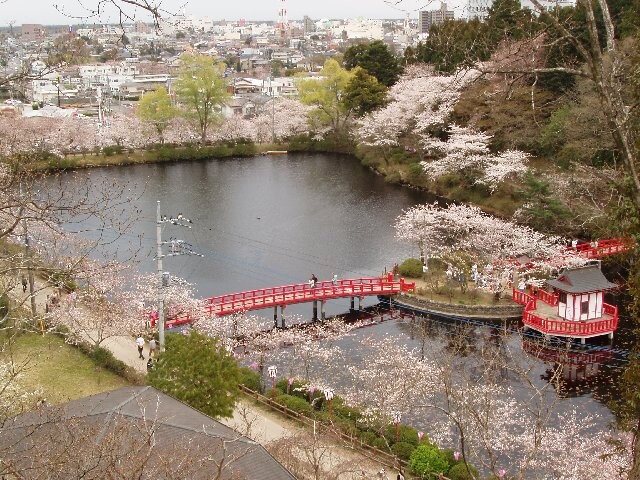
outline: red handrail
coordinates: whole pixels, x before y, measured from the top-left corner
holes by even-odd
[[[527,305],[531,300],[535,301],[535,297],[523,291],[518,290],[514,288],[513,290],[512,288],[512,300],[517,303],[523,305]],[[534,308],[535,310],[535,305]]]
[[[576,247],[567,247],[566,251],[574,251],[587,258],[592,259],[598,258],[602,256],[610,255],[624,252],[630,250],[634,247],[634,242],[632,238],[618,237],[620,238],[615,238],[583,243],[576,245]]]
[[[402,292],[413,292],[415,288],[415,282],[406,282],[403,277],[396,281],[391,273],[382,277],[370,277],[354,279],[345,279],[334,282],[330,280],[318,282],[313,286],[307,283],[281,286],[228,294],[208,298],[203,301],[205,315],[222,315],[291,304],[345,297],[360,297],[372,295],[392,295]],[[189,314],[167,322],[167,326],[175,326],[191,322],[192,318]],[[157,313],[147,314],[153,325],[157,319]]]
[[[546,303],[552,306],[557,306],[559,301],[559,297],[557,294],[553,294],[541,289],[539,289],[536,293],[536,297]]]
[[[523,323],[528,326],[547,334],[563,336],[591,336],[608,333],[615,331],[618,324],[618,308],[607,304],[603,304],[603,312],[611,317],[598,320],[579,321],[559,320],[546,318],[533,313],[535,306],[530,302],[525,308],[523,315]]]

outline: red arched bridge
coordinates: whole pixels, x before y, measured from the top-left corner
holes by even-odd
[[[392,273],[384,276],[317,282],[314,287],[308,283],[297,284],[246,291],[207,298],[203,300],[204,314],[220,316],[274,307],[274,324],[278,326],[278,315],[277,308],[280,307],[281,311],[282,326],[284,327],[284,319],[282,312],[287,305],[300,303],[313,302],[313,318],[318,319],[318,302],[321,309],[321,319],[325,317],[324,308],[326,300],[350,297],[352,311],[356,297],[360,301],[364,296],[381,295],[385,296],[415,291],[415,282],[406,282],[403,278],[395,279]],[[595,259],[605,256],[624,252],[634,248],[633,240],[628,238],[616,238],[577,244],[566,248],[567,253],[574,252],[588,259]],[[165,324],[167,328],[189,323],[193,320],[190,314],[179,312],[173,312],[169,308]],[[147,314],[154,327],[158,319],[157,310]]]
[[[606,256],[621,253],[630,250],[634,247],[634,241],[630,238],[614,238],[612,239],[600,240],[572,245],[566,249],[569,252],[573,251],[588,259],[597,259]]]
[[[241,312],[270,308],[274,307],[274,323],[278,327],[278,307],[280,307],[280,315],[283,328],[285,326],[282,312],[287,305],[300,303],[313,302],[313,319],[318,319],[318,304],[320,304],[321,318],[325,318],[325,302],[330,299],[350,297],[351,301],[351,310],[355,308],[355,299],[358,298],[358,305],[365,296],[379,295],[384,296],[397,294],[401,292],[413,292],[415,288],[415,282],[406,282],[404,278],[395,279],[392,274],[380,277],[372,277],[331,281],[320,281],[313,285],[309,283],[297,284],[260,289],[223,295],[203,299],[204,314],[210,316],[221,316]],[[191,315],[182,313],[172,314],[169,310],[165,324],[166,329],[193,321]],[[148,314],[153,326],[157,322],[158,316],[157,310]]]

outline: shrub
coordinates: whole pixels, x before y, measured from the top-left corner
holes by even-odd
[[[398,427],[398,442],[407,443],[412,445],[417,446],[419,442],[418,433],[416,429],[407,425],[399,424]],[[395,443],[396,435],[396,429],[395,425],[389,425],[385,430],[384,434],[387,439],[390,443]]]
[[[416,448],[413,444],[401,441],[393,445],[392,448],[393,453],[401,459],[408,460],[415,449]]]
[[[107,146],[102,149],[102,153],[106,156],[112,156],[114,155],[123,153],[124,149],[122,146],[118,145],[110,145],[112,146]]]
[[[400,275],[410,278],[417,278],[421,277],[423,273],[422,262],[418,259],[413,258],[409,258],[402,262],[402,263],[399,267],[399,271]]]
[[[384,451],[388,451],[388,445],[384,438],[378,437],[376,437],[371,444],[374,447]]]
[[[445,454],[435,446],[428,444],[424,444],[417,447],[410,456],[409,463],[409,467],[411,471],[426,478],[434,479],[448,471],[449,467]]]
[[[260,375],[258,373],[247,367],[241,367],[241,376],[240,383],[246,387],[258,392],[262,392],[262,384]]]
[[[361,411],[357,408],[349,406],[343,403],[337,404],[334,402],[333,408],[333,412],[335,416],[340,418],[354,422],[358,422],[362,416]]]
[[[305,400],[301,398],[291,395],[283,394],[276,397],[275,400],[278,403],[296,412],[302,413],[310,416],[313,410],[310,404]]]
[[[286,379],[281,380],[276,383],[276,387],[289,395],[298,397],[307,400],[307,391],[303,388],[307,383],[298,380],[294,380],[294,381],[289,387],[288,383],[288,379],[284,378]]]
[[[419,163],[413,163],[408,166],[408,176],[407,178],[409,182],[414,183],[418,183],[424,180],[425,174],[424,167]]]
[[[387,183],[396,184],[401,183],[402,180],[399,172],[394,171],[389,173],[385,176],[385,180]]]
[[[451,480],[472,480],[479,477],[479,473],[477,469],[469,464],[468,466],[464,463],[458,463],[451,468],[446,476]],[[471,475],[469,472],[470,469]]]
[[[367,430],[362,432],[360,436],[361,442],[362,442],[369,445],[374,445],[374,442],[379,438],[374,432]]]

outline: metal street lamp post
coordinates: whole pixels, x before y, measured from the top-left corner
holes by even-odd
[[[324,394],[328,404],[328,408],[329,416],[330,418],[332,414],[332,400],[334,396],[334,393],[332,389],[324,389]]]
[[[401,420],[401,413],[399,412],[393,412],[393,419],[395,424],[396,438],[396,443],[398,443],[399,437],[399,424]]]
[[[271,378],[272,382],[272,396],[271,394],[272,399],[274,398],[275,394],[275,381],[277,374],[277,367],[272,365],[268,367],[268,376]]]

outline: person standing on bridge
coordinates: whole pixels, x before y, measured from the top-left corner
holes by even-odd
[[[312,288],[315,288],[318,281],[318,278],[312,273],[310,281],[311,281],[311,284]]]
[[[334,286],[337,286],[338,282],[338,278],[337,274],[334,273],[332,277],[332,282]]]

